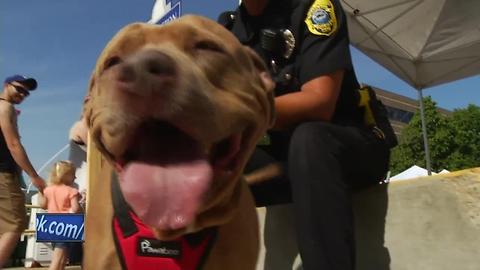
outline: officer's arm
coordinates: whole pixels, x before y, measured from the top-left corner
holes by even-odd
[[[339,70],[330,74],[317,77],[303,84],[300,91],[280,96],[275,99],[275,106],[277,115],[277,119],[273,129],[284,129],[304,121],[330,121],[334,113],[337,100],[339,95],[344,74],[344,70]]]
[[[2,104],[0,108],[0,126],[6,142],[8,148],[12,156],[17,164],[32,178],[39,177],[28,158],[24,148],[20,141],[20,137],[18,133],[16,122],[16,117],[15,112],[13,106],[6,105]]]

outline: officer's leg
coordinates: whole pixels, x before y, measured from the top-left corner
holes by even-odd
[[[388,167],[389,151],[384,141],[377,137],[369,130],[352,127],[345,127],[319,122],[301,124],[293,134],[290,146],[288,173],[292,186],[292,193],[296,218],[299,247],[304,264],[305,270],[318,269],[354,269],[355,265],[354,234],[351,195],[352,188],[362,187],[378,183],[384,177]]]
[[[353,219],[350,187],[345,180],[344,170],[342,163],[346,149],[345,144],[337,139],[333,132],[334,126],[327,123],[317,122],[303,123],[296,129],[291,139],[288,166],[288,174],[291,182],[297,235],[299,247],[304,269],[309,270],[328,269],[326,270],[349,269],[354,269],[354,244]]]

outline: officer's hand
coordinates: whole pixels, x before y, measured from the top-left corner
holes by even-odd
[[[39,190],[39,192],[43,194],[43,191],[46,185],[45,181],[42,177],[38,176],[36,177],[32,177],[31,180],[32,184]]]

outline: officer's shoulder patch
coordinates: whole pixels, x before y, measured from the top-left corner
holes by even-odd
[[[306,16],[305,21],[309,30],[312,34],[319,35],[329,36],[334,33],[337,29],[337,21],[336,17],[333,3],[329,0],[315,0],[311,6]]]

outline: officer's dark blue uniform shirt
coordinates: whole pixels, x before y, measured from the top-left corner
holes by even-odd
[[[340,4],[337,0],[271,0],[261,16],[250,16],[242,5],[234,12],[222,14],[219,18],[219,22],[224,24],[239,39],[241,43],[252,48],[262,57],[272,70],[271,62],[272,57],[278,66],[278,72],[272,72],[272,76],[283,76],[277,80],[276,96],[290,92],[299,91],[303,84],[317,77],[332,73],[338,70],[344,70],[344,77],[332,122],[343,124],[361,125],[362,121],[361,112],[357,109],[358,99],[357,90],[359,86],[352,66],[345,15]],[[292,56],[288,59],[273,57],[261,45],[261,29],[290,29],[295,37],[295,46]],[[291,67],[291,78],[287,84],[278,83],[284,80],[285,74],[281,71],[287,67]]]

